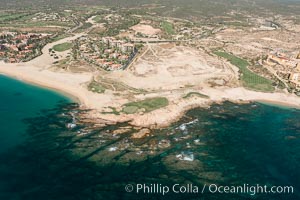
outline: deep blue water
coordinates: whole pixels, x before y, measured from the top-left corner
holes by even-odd
[[[129,127],[126,123],[97,128],[93,124],[81,123],[80,113],[85,111],[79,110],[76,104],[70,104],[62,97],[52,92],[23,84],[17,81],[1,77],[1,95],[8,96],[1,100],[1,116],[11,115],[9,120],[1,119],[1,134],[3,138],[8,138],[10,148],[5,147],[0,156],[0,199],[44,200],[103,199],[165,199],[242,200],[254,199],[265,200],[300,199],[299,193],[300,187],[300,111],[295,109],[283,108],[256,103],[238,105],[227,102],[222,105],[214,105],[208,109],[194,109],[190,111],[178,122],[167,128],[153,131],[150,136],[142,139],[132,139],[131,134],[136,132],[135,127]],[[179,194],[169,193],[164,196],[160,194],[126,193],[124,187],[130,183],[134,187],[138,184],[160,184],[165,186],[193,184],[200,187],[211,184],[238,186],[242,184],[276,186],[293,186],[295,194],[257,194],[252,196],[249,192],[245,194],[212,194],[206,189],[203,194],[193,194],[189,193]],[[193,156],[194,161],[185,161],[180,159],[181,154]],[[119,134],[114,134],[115,129],[127,128],[127,133]],[[75,121],[77,125],[74,129],[67,128],[67,124]],[[31,103],[25,103],[24,99],[28,99]],[[25,109],[20,105],[29,105]],[[10,112],[22,114],[15,115]]]

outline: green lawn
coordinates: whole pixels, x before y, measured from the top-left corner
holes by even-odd
[[[167,98],[162,97],[159,97],[155,98],[149,98],[141,101],[128,103],[123,105],[124,106],[122,111],[127,114],[132,114],[137,112],[138,110],[143,109],[145,113],[146,112],[150,112],[163,107],[167,106],[169,103]]]
[[[53,46],[53,50],[60,52],[62,52],[68,50],[73,47],[72,43],[67,42],[65,43],[64,43]]]
[[[92,24],[88,22],[89,23],[84,22],[82,26],[75,30],[75,33],[80,33],[93,26],[92,25]]]
[[[47,21],[49,22],[41,21],[37,21],[35,22],[26,20],[24,21],[20,19],[21,20],[15,21],[6,21],[6,23],[1,22],[1,17],[0,19],[1,27],[11,27],[13,25],[14,27],[25,28],[43,27],[54,26],[58,26],[58,28],[72,27],[73,25],[73,23],[69,22],[65,22]]]
[[[170,35],[175,34],[175,30],[174,29],[173,24],[169,23],[171,22],[164,21],[162,23],[161,21],[161,26],[164,31],[168,34]]]
[[[120,115],[120,111],[119,113],[115,107],[108,106],[110,107],[107,107],[111,109],[111,111],[109,112],[102,112],[102,114],[109,114]]]
[[[55,36],[57,37],[52,38],[52,42],[55,42],[68,37],[73,36],[70,34],[62,34],[60,35]]]
[[[221,51],[215,51],[214,53],[219,56],[225,58],[232,64],[238,67],[242,76],[240,78],[242,82],[244,87],[254,90],[259,91],[270,92],[274,91],[274,87],[272,85],[273,82],[270,80],[254,73],[248,69],[249,64],[247,61],[229,53]]]
[[[30,15],[31,14],[21,13],[7,13],[3,14],[0,14],[0,22],[10,21],[17,20],[18,20],[26,16]]]
[[[93,82],[89,83],[88,88],[88,90],[96,93],[104,93],[106,89],[99,83],[95,81],[91,81]]]
[[[92,19],[97,23],[104,22],[104,17],[99,15],[98,15],[94,18]]]
[[[209,96],[196,92],[190,92],[182,98],[185,98],[183,99],[189,98],[193,96],[196,96],[207,99],[209,98]]]

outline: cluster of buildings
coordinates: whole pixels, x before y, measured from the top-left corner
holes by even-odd
[[[279,29],[279,25],[271,21],[266,20],[264,23],[263,22],[259,28],[259,30],[265,30],[267,31]]]
[[[134,44],[126,42],[125,40],[118,40],[113,37],[106,37],[102,38],[101,42],[106,45],[107,48],[110,49],[117,49],[124,53],[129,52],[135,51],[134,50]]]
[[[197,27],[188,27],[184,26],[179,28],[176,35],[172,37],[174,38],[172,39],[178,40],[182,40],[194,38],[201,38],[202,34],[203,34],[203,30],[201,28]]]
[[[99,39],[101,40],[96,39],[92,39],[87,37],[82,37],[78,39],[79,51],[80,56],[87,61],[104,69],[110,71],[118,70],[126,68],[131,61],[137,53],[137,49],[133,43],[130,43],[124,40],[119,40],[113,37],[106,37]]]
[[[0,34],[0,60],[4,60],[5,62],[14,63],[25,61],[32,59],[33,57],[39,53],[39,51],[45,43],[45,38],[49,37],[47,35],[28,33],[21,33],[7,32],[5,33]]]
[[[276,53],[270,54],[267,57],[265,64],[269,64],[268,65],[273,67],[276,71],[280,71],[277,69],[276,70],[276,66],[280,66],[281,68],[280,72],[279,73],[287,75],[284,77],[287,78],[289,83],[296,87],[300,87],[300,52],[297,56],[291,57],[283,53],[277,52]]]
[[[57,21],[68,22],[71,20],[65,17],[61,17],[58,13],[47,13],[39,12],[35,14],[32,19],[34,21]]]
[[[286,55],[287,54],[277,52],[273,54],[269,54],[267,58],[267,63],[270,65],[276,65],[276,64],[284,66],[292,69],[296,67],[299,63],[298,59],[294,58],[291,58]]]

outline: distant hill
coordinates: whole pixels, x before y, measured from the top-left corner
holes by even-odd
[[[232,10],[241,11],[243,10],[252,12],[263,13],[264,10],[269,10],[281,14],[296,14],[300,15],[300,0],[1,0],[1,9],[12,9],[45,8],[64,8],[69,6],[90,5],[102,5],[114,7],[127,7],[125,8],[139,7],[146,4],[157,4],[164,5],[165,9],[157,10],[160,14],[182,17],[186,17],[186,15],[208,16],[217,15],[222,15]]]

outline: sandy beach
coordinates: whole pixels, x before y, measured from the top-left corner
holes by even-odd
[[[146,114],[141,115],[137,114],[117,116],[115,115],[105,115],[98,112],[101,108],[111,104],[109,95],[105,95],[95,94],[87,90],[84,85],[86,82],[90,81],[92,74],[86,73],[82,74],[60,73],[47,70],[42,70],[37,67],[18,64],[8,64],[0,63],[0,73],[29,83],[53,89],[65,94],[69,95],[78,100],[83,107],[94,109],[90,114],[90,117],[105,119],[111,121],[128,121],[132,120],[131,125],[146,127],[152,126],[159,127],[166,126],[180,118],[187,110],[197,107],[206,107],[215,102],[219,103],[226,100],[236,102],[263,101],[281,105],[285,105],[297,108],[300,108],[300,98],[294,95],[282,93],[266,93],[250,91],[243,88],[225,88],[216,89],[210,88],[204,89],[200,92],[210,95],[210,99],[204,99],[196,97],[192,98],[187,101],[174,98],[173,103],[166,107]]]
[[[189,71],[173,69],[169,70],[172,64],[169,60],[163,61],[150,67],[159,72],[144,78],[138,74],[135,77],[134,73],[146,73],[144,67],[152,64],[142,62],[141,58],[137,64],[139,72],[130,69],[109,74],[108,77],[120,81],[137,88],[149,89],[153,82],[156,91],[148,94],[134,96],[136,100],[141,100],[147,98],[165,96],[169,101],[169,105],[163,108],[147,113],[125,114],[118,115],[102,113],[108,107],[115,107],[121,109],[123,104],[129,102],[129,100],[120,96],[114,95],[113,92],[108,91],[102,94],[94,93],[87,89],[87,83],[93,78],[95,74],[87,72],[83,73],[57,72],[49,69],[55,60],[49,54],[47,50],[57,44],[74,40],[83,34],[78,34],[47,45],[43,49],[43,55],[40,56],[27,63],[8,63],[0,62],[0,73],[29,83],[53,89],[65,94],[69,95],[78,101],[82,107],[92,109],[88,116],[92,119],[102,119],[114,122],[127,121],[136,126],[157,128],[167,126],[171,123],[177,121],[187,110],[197,107],[207,107],[215,102],[220,103],[227,100],[240,103],[252,101],[263,101],[286,105],[300,109],[300,98],[295,95],[287,93],[267,93],[250,91],[242,87],[230,87],[226,86],[214,87],[208,87],[204,82],[197,82],[195,83],[202,86],[197,89],[193,88],[193,92],[198,92],[209,96],[209,99],[198,97],[193,97],[186,99],[181,97],[189,91],[189,89],[175,90],[188,82],[186,81],[198,81],[200,76],[193,74],[188,74]],[[219,77],[229,77],[232,79],[235,75],[235,71],[231,69],[227,71],[232,76],[227,76],[223,69],[217,68],[210,68],[210,63],[206,63],[209,58],[200,62],[205,62],[204,67],[197,69],[200,74],[216,71]],[[162,70],[158,70],[152,67],[162,66],[165,62],[170,62],[170,67]],[[192,65],[187,67],[194,71],[199,60],[191,61]],[[58,53],[61,58],[65,58],[67,52]],[[218,64],[228,69],[231,68],[223,63]],[[192,59],[193,57],[193,50],[187,55]],[[192,77],[187,79],[186,75]],[[178,59],[177,64],[180,64]],[[185,74],[179,74],[181,72]]]

